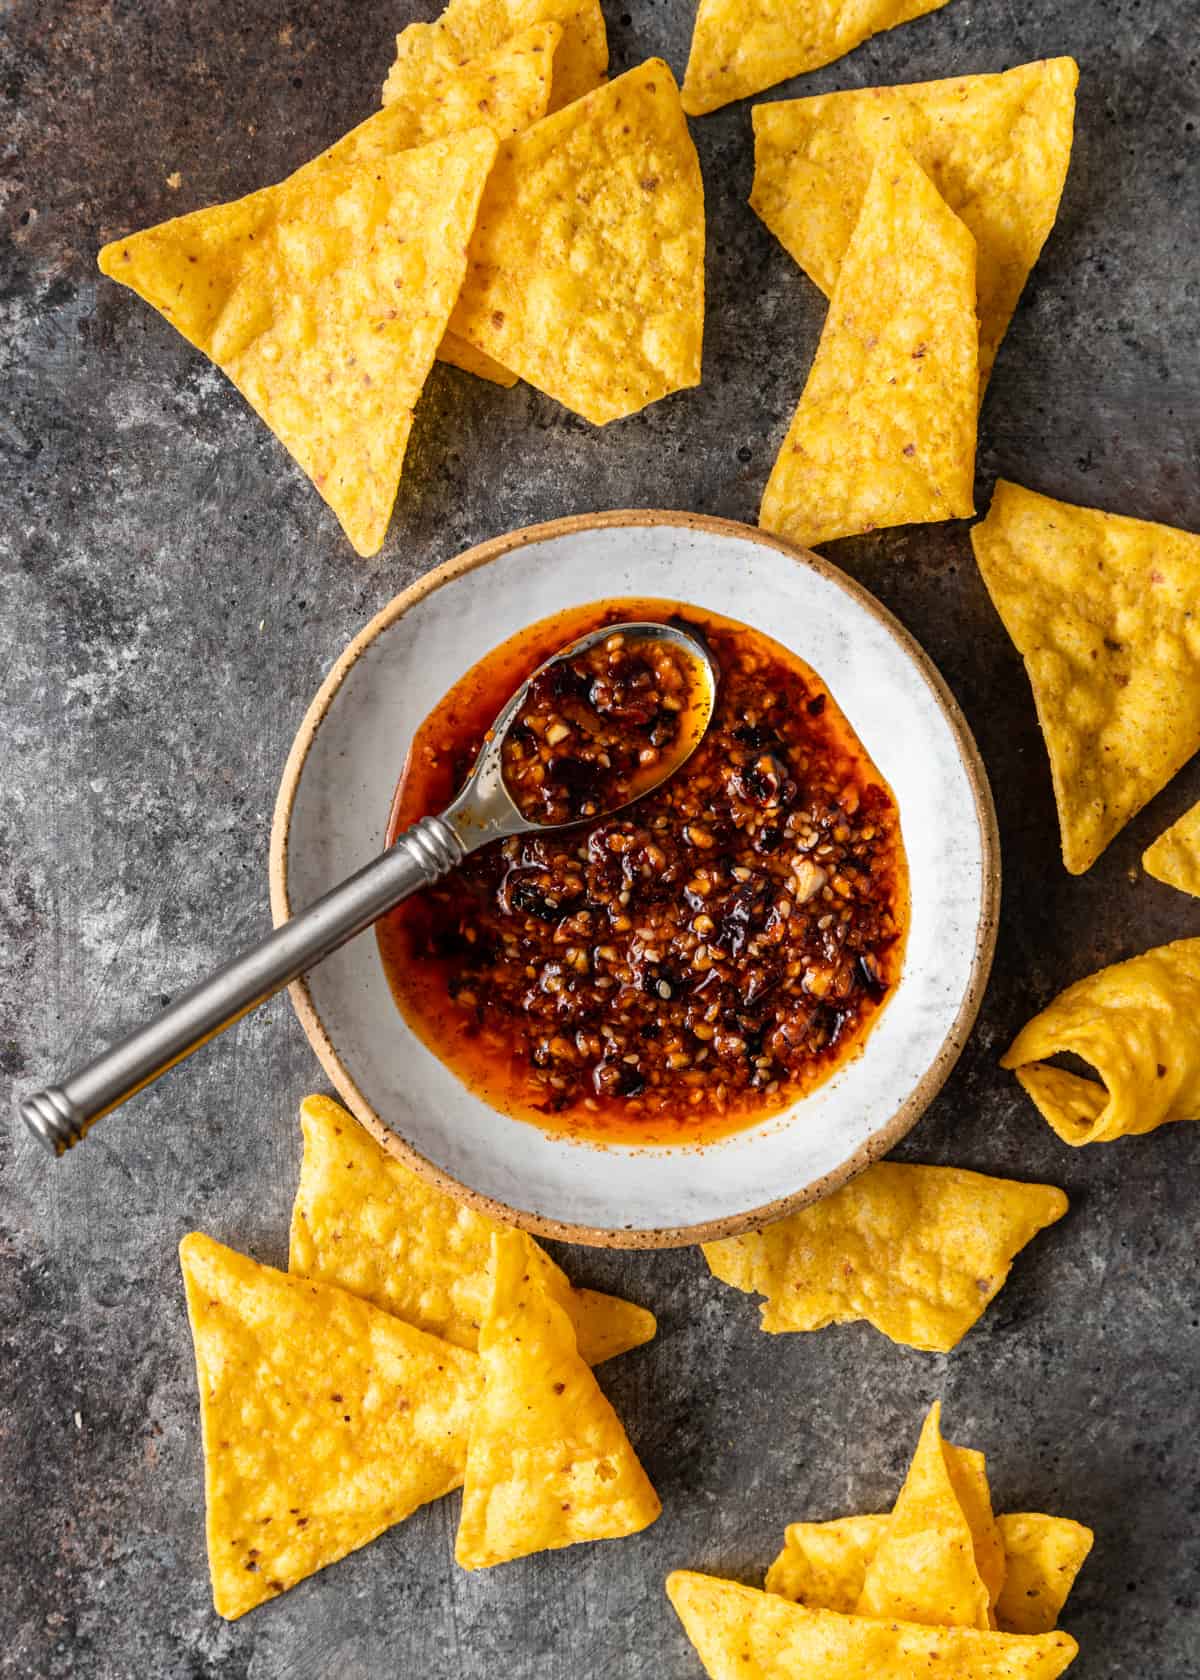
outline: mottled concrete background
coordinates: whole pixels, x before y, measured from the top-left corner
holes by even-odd
[[[971,1048],[903,1155],[1048,1178],[1070,1190],[1072,1214],[1028,1252],[987,1318],[950,1359],[902,1351],[861,1325],[804,1337],[762,1337],[753,1303],[711,1281],[699,1253],[563,1255],[575,1279],[627,1291],[660,1314],[659,1340],[601,1374],[663,1496],[665,1516],[639,1539],[545,1556],[470,1578],[452,1564],[453,1498],[232,1627],[212,1614],[206,1577],[196,1395],[174,1245],[194,1225],[280,1264],[299,1157],[297,1101],[322,1078],[284,999],[250,1018],[54,1166],[6,1121],[0,1206],[0,1673],[99,1680],[408,1680],[685,1680],[700,1673],[661,1591],[667,1569],[685,1564],[758,1581],[789,1520],[885,1507],[894,1495],[928,1401],[943,1395],[951,1437],[987,1449],[999,1508],[1061,1511],[1094,1525],[1098,1541],[1064,1620],[1082,1643],[1079,1680],[1199,1675],[1197,1126],[1075,1153],[1055,1141],[995,1060],[1016,1027],[1067,980],[1165,938],[1200,933],[1200,905],[1138,874],[1142,846],[1200,794],[1200,762],[1189,767],[1081,881],[1061,871],[1045,756],[1021,668],[985,598],[963,526],[888,532],[830,550],[921,638],[964,705],[992,774],[1004,841],[1005,909],[994,979]],[[668,505],[750,520],[815,346],[823,302],[746,207],[753,157],[748,103],[695,122],[708,196],[709,305],[703,386],[599,432],[523,386],[506,393],[439,366],[423,398],[390,538],[376,561],[358,562],[314,492],[224,379],[132,295],[98,279],[93,256],[103,239],[278,178],[372,110],[395,30],[416,12],[336,0],[0,0],[0,481],[5,651],[0,736],[0,1065],[15,1090],[57,1074],[267,925],[266,850],[274,787],[305,704],[347,638],[400,587],[467,544],[536,519],[612,506]],[[1004,345],[981,419],[979,504],[998,472],[1055,495],[1200,529],[1198,73],[1195,0],[958,0],[774,96],[986,70],[1067,51],[1082,63],[1076,148],[1060,219]],[[613,0],[607,12],[615,70],[659,52],[682,74],[691,20],[689,0]]]

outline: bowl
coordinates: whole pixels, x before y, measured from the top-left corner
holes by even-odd
[[[546,1236],[598,1246],[661,1247],[704,1241],[761,1226],[827,1193],[886,1152],[913,1126],[948,1076],[974,1020],[991,965],[999,904],[999,851],[991,793],[974,741],[946,685],[915,641],[868,592],[825,560],[734,522],[668,511],[626,511],[562,519],[495,538],[440,566],[391,602],[347,646],[309,708],[288,758],[276,804],[270,855],[272,909],[277,924],[369,861],[382,847],[393,790],[414,730],[454,681],[497,644],[538,618],[603,598],[664,596],[743,621],[791,647],[825,680],[898,801],[910,872],[911,919],[902,977],[857,1057],[781,1114],[710,1144],[654,1147],[588,1143],[553,1134],[493,1110],[470,1091],[416,1037],[394,1004],[373,936],[358,937],[291,988],[293,1004],[317,1057],[346,1105],[391,1154],[471,1206]]]

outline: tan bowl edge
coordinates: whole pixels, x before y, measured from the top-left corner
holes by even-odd
[[[456,1181],[395,1135],[358,1089],[319,1019],[305,979],[288,988],[296,1013],[315,1054],[344,1103],[390,1155],[457,1200],[504,1223],[515,1224],[539,1236],[582,1245],[626,1249],[656,1249],[699,1244],[759,1228],[823,1197],[883,1156],[909,1132],[939,1092],[963,1050],[983,999],[996,944],[1001,884],[999,835],[989,784],[980,754],[956,700],[927,655],[895,617],[853,578],[819,556],[737,521],[671,510],[637,509],[565,517],[516,530],[476,545],[424,575],[385,606],[346,647],[310,705],[287,758],[274,810],[269,857],[271,911],[276,926],[289,919],[287,832],[301,772],[316,731],[352,666],[377,636],[429,593],[513,550],[544,539],[615,526],[674,526],[747,538],[805,563],[844,589],[898,641],[929,682],[954,733],[972,790],[981,834],[985,896],[978,926],[969,986],[957,1016],[923,1078],[893,1116],[839,1168],[795,1193],[736,1216],[686,1227],[643,1230],[597,1228],[561,1222],[511,1208]]]

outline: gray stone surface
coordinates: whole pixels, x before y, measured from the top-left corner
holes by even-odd
[[[992,773],[1004,838],[1005,908],[994,981],[969,1051],[903,1155],[1049,1178],[1072,1193],[1071,1215],[1029,1251],[982,1324],[949,1359],[899,1350],[864,1327],[763,1338],[753,1303],[710,1280],[699,1252],[563,1255],[575,1279],[625,1290],[661,1315],[658,1342],[601,1373],[664,1499],[664,1518],[643,1537],[465,1576],[452,1563],[455,1500],[428,1508],[380,1541],[232,1627],[213,1616],[206,1581],[196,1395],[174,1244],[192,1226],[280,1263],[299,1153],[296,1104],[322,1077],[284,1000],[251,1017],[53,1166],[7,1123],[0,1134],[0,1674],[97,1680],[362,1680],[385,1676],[686,1680],[700,1671],[661,1593],[665,1571],[686,1564],[756,1581],[791,1519],[884,1507],[895,1492],[927,1402],[942,1395],[952,1437],[987,1449],[999,1507],[1062,1511],[1095,1525],[1098,1543],[1064,1619],[1082,1641],[1079,1680],[1200,1675],[1196,1445],[1200,1310],[1195,1254],[1196,1126],[1075,1154],[1055,1141],[995,1062],[1016,1027],[1068,979],[1165,938],[1200,932],[1200,906],[1137,874],[1141,847],[1200,794],[1200,762],[1190,766],[1081,881],[1061,871],[1047,769],[1023,672],[984,596],[963,526],[885,533],[832,551],[921,638],[963,703]],[[748,104],[694,123],[708,190],[710,301],[703,386],[599,433],[524,387],[506,394],[439,367],[423,399],[391,535],[376,561],[357,562],[321,503],[234,391],[155,314],[95,274],[102,239],[275,179],[368,113],[408,8],[237,0],[9,0],[0,6],[0,532],[5,640],[0,766],[0,1068],[16,1090],[49,1077],[174,993],[267,922],[265,856],[275,782],[308,699],[346,639],[402,585],[467,544],[537,518],[616,505],[669,505],[750,519],[819,334],[822,301],[745,206],[752,168]],[[1083,66],[1075,156],[1059,221],[1001,353],[981,422],[980,505],[998,471],[1045,492],[1200,529],[1196,11],[1192,0],[955,0],[804,81],[804,92],[983,70],[1070,50]],[[685,0],[614,0],[607,14],[616,69],[660,52],[682,73],[691,16]]]

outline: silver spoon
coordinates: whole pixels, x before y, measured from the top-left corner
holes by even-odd
[[[464,787],[443,814],[423,818],[400,836],[384,854],[178,998],[165,1011],[105,1051],[66,1080],[21,1100],[17,1109],[33,1134],[58,1156],[74,1146],[97,1118],[113,1110],[215,1036],[327,957],[407,897],[446,874],[474,850],[495,839],[532,831],[551,832],[576,823],[541,824],[522,817],[505,784],[502,766],[503,742],[534,680],[550,666],[576,656],[613,635],[672,642],[690,656],[696,678],[692,729],[684,734],[675,753],[664,753],[660,773],[637,788],[636,799],[658,786],[689,757],[712,719],[718,673],[702,640],[670,624],[633,622],[606,626],[579,639],[544,663],[516,692],[497,717]],[[634,802],[630,799],[584,820],[595,821]]]

